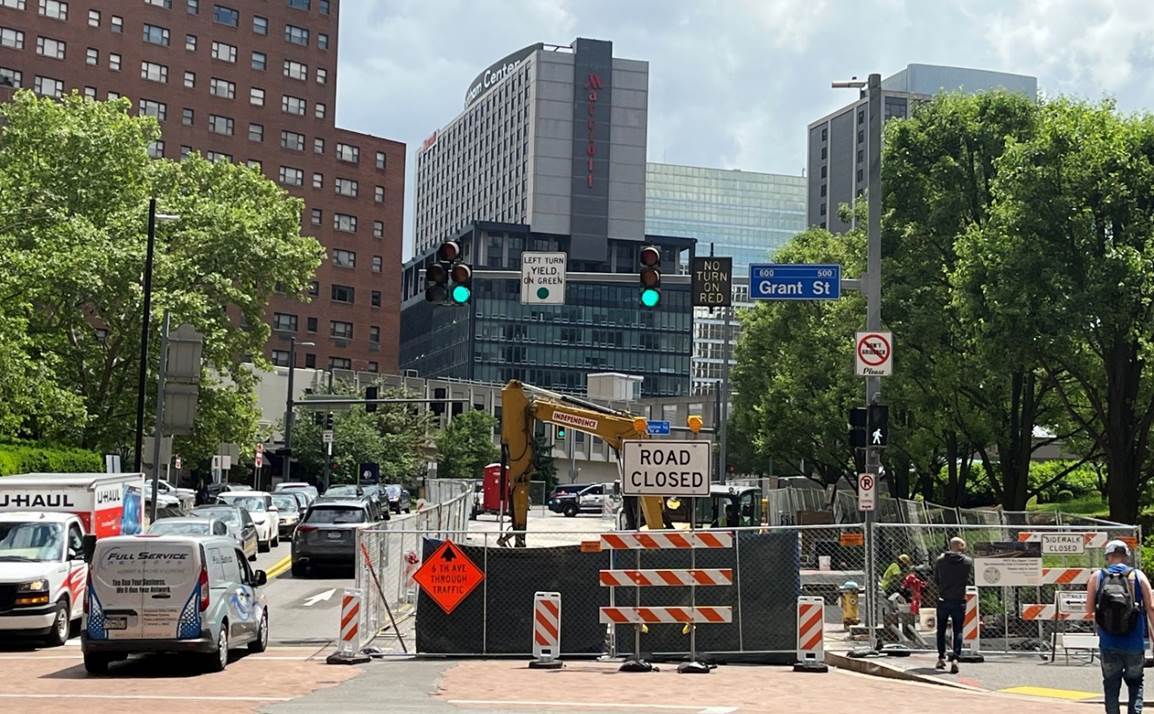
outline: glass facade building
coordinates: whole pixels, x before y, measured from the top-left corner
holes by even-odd
[[[715,255],[733,257],[735,308],[748,307],[748,265],[767,261],[791,238],[806,227],[806,181],[805,177],[654,163],[647,164],[646,201],[646,231],[651,233],[694,237],[699,255],[708,255],[711,245]],[[722,310],[695,307],[694,318],[691,391],[698,395],[718,391],[726,359],[725,347],[726,319]],[[728,329],[731,347],[736,343],[739,323],[730,318]]]

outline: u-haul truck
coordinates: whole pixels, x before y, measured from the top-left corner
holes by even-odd
[[[91,552],[91,543],[106,536],[139,534],[142,528],[142,504],[143,474],[63,473],[37,473],[0,477],[0,637],[11,634],[45,635],[50,644],[63,644],[68,638],[72,622],[81,619],[88,572],[85,554]]]

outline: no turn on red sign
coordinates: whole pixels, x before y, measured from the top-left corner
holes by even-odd
[[[855,373],[859,376],[888,376],[892,375],[893,355],[892,333],[887,331],[856,332],[855,349]]]

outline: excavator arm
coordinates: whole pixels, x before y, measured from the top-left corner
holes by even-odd
[[[524,547],[529,507],[529,484],[535,467],[534,432],[537,422],[553,423],[599,437],[616,450],[620,450],[623,440],[648,438],[647,419],[638,417],[523,384],[513,379],[502,389],[502,444],[508,482],[511,487],[512,532],[516,533],[517,547]],[[663,523],[661,498],[641,498],[645,522],[652,528],[661,528]],[[507,533],[498,542],[506,546],[509,537]]]

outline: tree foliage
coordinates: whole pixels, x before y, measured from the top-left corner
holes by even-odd
[[[438,462],[438,476],[442,478],[482,478],[484,467],[499,460],[500,454],[498,447],[493,443],[493,434],[497,424],[496,419],[482,411],[476,410],[468,410],[452,418],[445,429],[436,436],[436,443]]]

